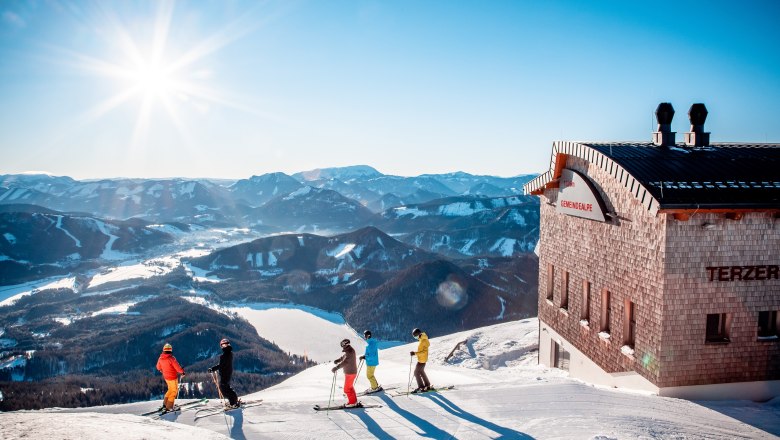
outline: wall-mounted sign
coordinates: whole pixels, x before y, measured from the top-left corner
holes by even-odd
[[[709,277],[709,281],[759,281],[775,279],[779,279],[780,273],[780,265],[756,265],[754,266],[728,266],[706,267]]]
[[[560,179],[558,199],[557,204],[556,211],[563,214],[604,222],[606,209],[603,201],[592,183],[584,176],[576,171],[568,169],[563,169]]]

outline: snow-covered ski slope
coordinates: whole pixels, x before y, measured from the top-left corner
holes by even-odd
[[[154,421],[129,415],[153,409],[159,401],[72,410],[56,410],[7,413],[0,416],[0,438],[58,439],[63,438],[218,438],[217,433],[236,439],[407,439],[417,438],[456,439],[768,439],[780,436],[780,398],[764,403],[743,401],[695,402],[596,387],[571,379],[563,371],[538,367],[536,357],[538,320],[528,319],[440,337],[431,336],[431,355],[426,371],[434,385],[456,385],[456,389],[418,396],[390,397],[382,393],[360,398],[362,402],[379,404],[383,407],[348,411],[314,412],[313,404],[327,405],[332,381],[331,364],[322,364],[307,370],[274,387],[245,397],[264,400],[262,405],[224,415],[195,419],[193,411],[168,415],[165,421]],[[406,388],[410,365],[410,352],[417,342],[380,351],[380,364],[375,374],[382,385]],[[344,376],[339,372],[335,403],[345,402],[340,390]],[[357,384],[358,391],[368,387],[364,367]],[[459,342],[469,340],[445,363],[445,358]],[[333,341],[334,359],[339,355],[338,341]],[[152,437],[148,432],[159,429]]]

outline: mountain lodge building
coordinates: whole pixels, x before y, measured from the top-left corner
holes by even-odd
[[[658,129],[651,142],[554,142],[549,170],[525,185],[525,192],[541,197],[539,256],[539,363],[568,370],[572,376],[596,384],[649,391],[660,395],[697,399],[730,398],[765,400],[780,394],[780,144],[711,143],[703,127],[708,112],[703,104],[694,104],[689,110],[691,129],[679,144],[670,128],[674,112],[670,103],[661,103],[656,110]]]

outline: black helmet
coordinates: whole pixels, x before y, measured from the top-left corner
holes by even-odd
[[[345,346],[350,345],[350,340],[348,339],[343,339],[340,343],[341,347],[347,347]]]
[[[412,335],[416,337],[422,334],[422,331],[418,328],[416,328],[412,330]]]
[[[370,338],[372,335],[371,331],[369,330],[365,330],[363,334],[366,339]]]

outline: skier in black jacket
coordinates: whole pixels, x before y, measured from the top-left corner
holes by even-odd
[[[223,339],[219,342],[223,352],[220,356],[218,364],[208,369],[209,373],[216,371],[220,373],[219,387],[224,397],[228,399],[229,404],[226,404],[226,408],[230,409],[239,407],[241,402],[239,400],[235,391],[231,388],[230,383],[233,371],[233,362],[232,347],[228,339]]]

